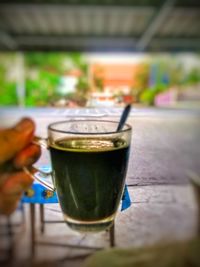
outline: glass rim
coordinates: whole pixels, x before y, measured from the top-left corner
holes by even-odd
[[[76,122],[100,122],[104,123],[103,122],[116,124],[117,127],[119,123],[118,121],[109,120],[105,120],[89,119],[80,119],[76,120],[77,119],[73,120],[66,120],[55,122],[52,123],[48,125],[48,130],[55,132],[62,133],[66,133],[76,135],[106,135],[113,134],[124,133],[129,131],[132,130],[132,126],[130,124],[126,123],[123,125],[126,126],[126,129],[122,129],[119,131],[98,132],[76,132],[68,130],[61,130],[53,128],[53,126],[55,126],[59,124],[69,123]]]

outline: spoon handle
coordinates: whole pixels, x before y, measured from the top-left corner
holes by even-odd
[[[122,130],[123,127],[125,123],[131,109],[131,105],[129,103],[125,108],[120,119],[117,129],[117,132],[121,130]]]

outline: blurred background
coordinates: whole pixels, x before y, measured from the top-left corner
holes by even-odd
[[[132,103],[138,107],[150,106],[184,108],[199,108],[200,99],[200,2],[193,0],[139,0],[53,0],[13,1],[9,0],[0,3],[0,106],[40,107],[119,107],[127,103]]]
[[[31,0],[0,0],[0,128],[11,125],[24,116],[30,116],[36,122],[36,136],[46,137],[48,124],[60,120],[82,117],[93,117],[118,121],[124,107],[128,102],[133,105],[128,121],[133,127],[130,162],[126,180],[132,205],[127,211],[119,212],[116,222],[116,246],[121,247],[132,247],[178,240],[186,240],[197,235],[198,217],[196,204],[190,182],[189,171],[199,175],[200,169],[200,1],[195,0]],[[27,259],[35,258],[49,261],[64,257],[66,263],[69,256],[69,265],[62,266],[80,266],[81,256],[88,256],[78,250],[80,245],[109,247],[108,233],[91,237],[85,233],[81,237],[68,229],[63,221],[60,208],[46,189],[34,183],[32,188],[23,196],[20,207],[7,224],[9,238],[4,234],[0,241],[4,238],[6,246],[11,239],[10,252],[6,259],[12,259],[15,265],[17,261]],[[26,229],[22,228],[17,240],[12,237],[12,221],[23,227],[24,221],[20,224],[17,215],[22,214],[26,219]],[[43,153],[36,167],[49,171],[50,163],[48,153]],[[53,244],[54,240],[62,242],[61,246]],[[77,245],[77,249],[72,249],[71,243]],[[14,239],[14,258],[12,252]],[[71,245],[65,246],[66,240]]]

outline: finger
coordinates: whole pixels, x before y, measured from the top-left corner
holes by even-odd
[[[29,118],[23,118],[21,121],[12,128],[7,129],[3,130],[0,131],[0,164],[1,164],[13,158],[17,153],[28,145],[32,140],[34,135],[35,125],[33,121]]]
[[[15,168],[19,169],[25,166],[30,166],[36,162],[39,158],[41,154],[41,149],[39,145],[34,144],[30,144],[29,146],[25,148],[16,155],[13,161]]]
[[[0,190],[0,194],[2,194],[13,195],[22,193],[22,192],[30,187],[33,181],[33,179],[26,173],[22,171],[21,171],[9,175],[4,183],[1,187]]]
[[[20,200],[22,196],[22,193],[20,193],[15,195],[1,194],[0,197],[0,214],[9,215],[16,209]]]
[[[5,182],[1,185],[0,192],[0,213],[3,214],[8,215],[12,213],[16,208],[21,197],[23,193],[23,191],[27,190],[31,185],[33,181],[33,180],[30,176],[23,172],[17,172],[19,173],[8,174],[3,176],[7,176],[7,178]]]

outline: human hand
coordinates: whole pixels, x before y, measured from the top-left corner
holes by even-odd
[[[35,172],[31,169],[31,165],[35,163],[38,159],[40,157],[41,151],[40,147],[37,145],[32,143],[34,138],[35,126],[34,122],[29,118],[24,118],[17,123],[14,127],[5,129],[0,129],[0,214],[9,215],[15,210],[24,190],[28,189],[34,180],[28,174],[23,171],[23,167],[27,167],[30,171]]]

